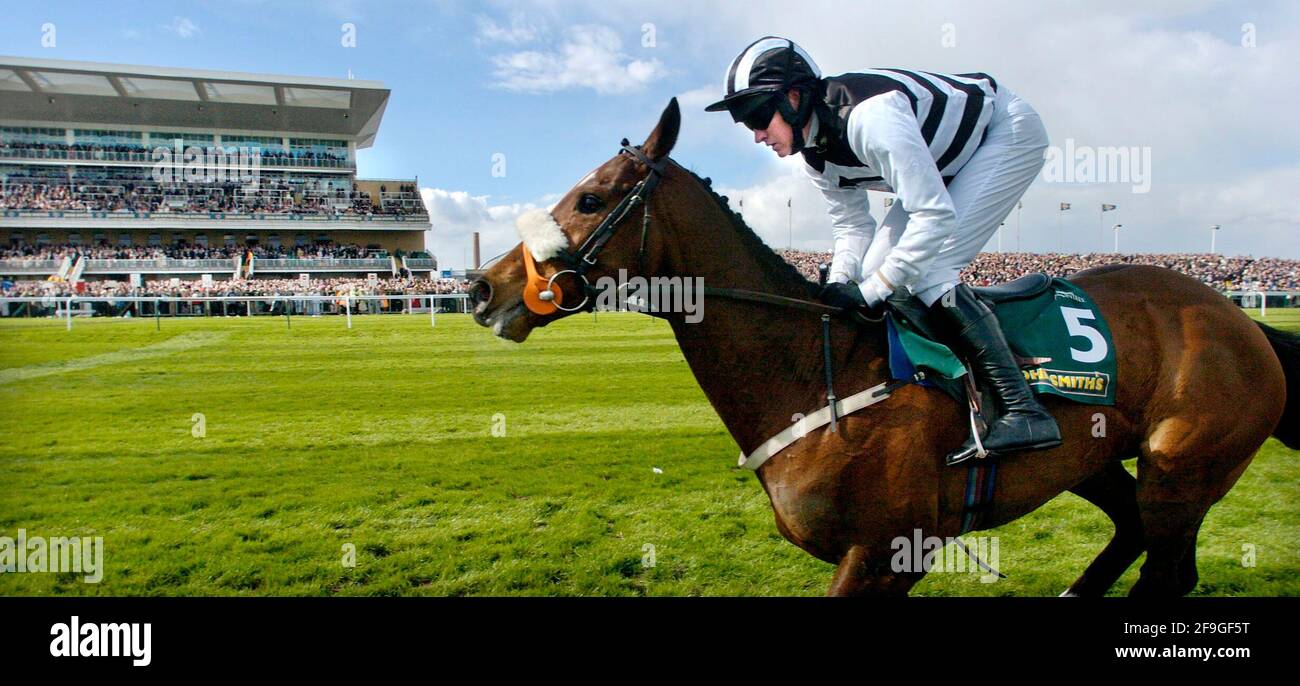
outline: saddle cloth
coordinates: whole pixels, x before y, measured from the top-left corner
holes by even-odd
[[[974,291],[994,310],[1013,353],[1021,360],[1021,368],[1031,389],[1038,395],[1056,395],[1082,404],[1115,405],[1116,361],[1110,328],[1091,298],[1074,283],[1042,274],[1034,274],[1010,283]],[[935,336],[927,318],[927,307],[913,296],[899,296],[887,301],[886,318],[891,374],[896,379],[908,379],[919,369],[926,371],[927,383],[941,388],[960,401],[966,400],[962,377],[967,370],[957,356]]]

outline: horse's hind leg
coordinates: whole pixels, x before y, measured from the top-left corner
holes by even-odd
[[[924,576],[924,572],[893,572],[890,563],[892,556],[888,547],[880,548],[880,554],[872,555],[866,545],[854,545],[847,551],[838,564],[827,594],[831,596],[906,596],[911,587]]]
[[[1144,547],[1141,519],[1136,496],[1136,481],[1126,470],[1120,461],[1110,463],[1100,472],[1082,482],[1070,490],[1101,509],[1114,523],[1115,533],[1106,547],[1062,596],[1100,597],[1104,595],[1140,555]]]
[[[1204,431],[1188,430],[1193,424],[1178,421],[1168,423],[1153,433],[1143,447],[1139,465],[1137,498],[1148,556],[1142,567],[1139,580],[1130,591],[1130,595],[1181,596],[1194,590],[1197,580],[1194,548],[1200,527],[1209,508],[1231,488],[1251,461],[1254,451],[1222,441],[1218,447]],[[1199,444],[1212,449],[1193,454],[1189,448]]]
[[[1194,590],[1199,580],[1199,575],[1197,570],[1196,557],[1197,538],[1200,528],[1204,521],[1205,514],[1197,523],[1192,533],[1191,540],[1180,563],[1179,572],[1179,587],[1180,595],[1184,595]]]
[[[1198,529],[1208,507],[1192,503],[1158,502],[1145,502],[1140,505],[1148,549],[1146,562],[1142,566],[1139,579],[1130,590],[1130,596],[1182,596],[1193,590],[1197,582],[1194,551]]]

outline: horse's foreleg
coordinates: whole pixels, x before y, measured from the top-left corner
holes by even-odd
[[[888,546],[873,555],[867,545],[855,545],[842,557],[837,567],[827,594],[831,596],[906,596],[911,587],[924,576],[924,573],[902,573],[893,571],[890,566],[891,555]]]
[[[1119,461],[1108,464],[1102,471],[1085,480],[1070,490],[1099,508],[1114,522],[1115,534],[1105,548],[1062,596],[1098,597],[1104,595],[1141,554],[1144,548],[1141,519],[1136,497],[1136,481]]]

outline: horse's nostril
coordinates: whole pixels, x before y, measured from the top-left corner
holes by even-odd
[[[490,284],[482,279],[477,279],[469,286],[468,295],[471,305],[476,306],[483,303],[490,302],[492,291]]]

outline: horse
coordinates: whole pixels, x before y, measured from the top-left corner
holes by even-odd
[[[1067,490],[1100,508],[1114,522],[1114,536],[1062,596],[1103,596],[1144,551],[1147,555],[1131,596],[1183,596],[1197,585],[1196,540],[1207,511],[1233,486],[1270,434],[1300,450],[1300,337],[1256,324],[1229,300],[1195,279],[1164,268],[1110,264],[1070,276],[1091,297],[1110,326],[1118,362],[1114,406],[1079,405],[1051,395],[1039,398],[1058,420],[1063,444],[1050,450],[999,455],[997,496],[974,530],[994,528],[1033,511]],[[548,213],[561,249],[534,258],[522,241],[470,285],[473,319],[502,338],[522,343],[533,330],[592,307],[582,295],[591,276],[699,277],[719,291],[762,293],[770,297],[706,297],[706,314],[698,322],[673,311],[654,314],[668,321],[693,374],[732,437],[746,455],[800,416],[828,405],[827,362],[839,387],[855,392],[890,380],[884,324],[833,317],[827,349],[820,317],[779,303],[812,303],[820,289],[764,244],[708,182],[670,159],[680,128],[680,111],[674,98],[642,145],[625,147],[571,188]],[[756,474],[771,503],[778,532],[800,549],[835,566],[828,595],[905,595],[927,570],[892,565],[894,539],[921,531],[945,540],[960,533],[966,470],[944,466],[945,455],[963,443],[972,428],[967,407],[935,388],[915,383],[898,388],[882,402],[839,418],[836,430],[816,429],[760,465]],[[645,208],[641,229],[613,230],[639,206]],[[1136,479],[1122,464],[1137,457]]]

